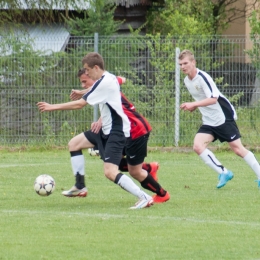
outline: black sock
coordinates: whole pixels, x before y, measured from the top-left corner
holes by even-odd
[[[159,183],[154,180],[152,176],[148,173],[148,176],[141,182],[140,183],[142,187],[155,193],[159,196],[163,197],[163,195],[164,197],[167,191],[162,188]]]
[[[123,175],[123,174],[119,172],[116,177],[114,181],[115,184],[119,184],[118,183],[120,179]]]
[[[81,174],[77,173],[76,178],[76,183],[75,185],[77,189],[81,189],[85,188],[85,180],[84,176],[85,177],[84,175],[79,175]]]

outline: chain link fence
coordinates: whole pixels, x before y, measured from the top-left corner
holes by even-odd
[[[47,52],[34,51],[34,41],[21,42],[16,39],[2,38],[0,42],[1,55],[0,66],[0,145],[27,144],[43,144],[66,145],[71,138],[77,134],[88,129],[93,121],[93,107],[87,106],[81,110],[69,111],[59,111],[40,113],[36,105],[37,101],[45,101],[49,103],[61,103],[70,101],[69,96],[71,89],[80,89],[77,73],[81,66],[81,61],[84,55],[91,51],[97,51],[104,57],[106,69],[112,73],[126,77],[128,81],[122,86],[122,90],[130,100],[134,103],[137,110],[147,118],[153,127],[149,143],[150,146],[191,146],[196,132],[201,123],[201,117],[198,111],[191,113],[179,111],[176,105],[192,100],[183,84],[183,76],[180,72],[180,81],[175,79],[178,72],[178,65],[176,61],[176,48],[183,49],[191,49],[195,54],[198,68],[207,71],[216,81],[219,88],[233,103],[238,113],[238,123],[243,139],[243,143],[251,146],[260,144],[258,136],[260,112],[258,102],[260,98],[259,83],[256,70],[252,65],[245,51],[253,47],[250,39],[243,37],[222,37],[206,38],[201,36],[195,37],[177,38],[153,36],[148,37],[132,36],[116,36],[112,37],[71,37],[66,44],[65,51],[55,52]],[[59,38],[47,42],[43,39],[41,44],[52,47],[61,42]]]

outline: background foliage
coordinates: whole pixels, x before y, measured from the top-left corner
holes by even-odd
[[[196,53],[198,62],[201,68],[207,71],[212,71],[224,65],[227,58],[231,59],[237,44],[230,44],[229,40],[215,34],[217,28],[224,26],[227,20],[221,18],[229,16],[231,9],[221,9],[230,4],[230,0],[224,0],[222,8],[218,3],[207,0],[187,1],[166,1],[164,7],[157,12],[151,12],[147,18],[147,35],[140,35],[141,28],[135,31],[131,27],[129,36],[115,34],[120,23],[113,20],[113,14],[116,6],[111,2],[93,0],[88,11],[77,10],[73,14],[66,11],[58,15],[56,22],[65,21],[72,35],[65,51],[51,54],[33,50],[33,41],[25,31],[22,38],[14,34],[1,32],[2,37],[0,43],[1,52],[0,67],[1,79],[0,83],[1,95],[1,114],[6,116],[7,123],[1,125],[2,143],[10,142],[14,136],[22,135],[22,139],[17,141],[28,142],[36,132],[41,141],[62,143],[67,142],[68,138],[79,132],[84,131],[92,119],[92,110],[81,111],[59,112],[38,115],[34,107],[37,101],[44,100],[52,103],[69,102],[69,91],[73,88],[78,88],[77,72],[81,66],[81,59],[88,51],[94,51],[93,32],[98,31],[101,35],[98,40],[98,50],[104,58],[106,63],[106,69],[117,75],[122,75],[128,78],[127,83],[123,88],[129,99],[134,102],[139,111],[147,117],[153,126],[153,144],[163,146],[173,145],[175,109],[175,48],[190,49]],[[180,145],[189,145],[200,122],[200,113],[185,114],[181,113],[180,131],[186,138],[181,138]],[[45,22],[49,16],[56,17],[54,12],[47,12],[51,7],[48,2],[41,1],[36,4],[28,2],[30,8],[27,22]],[[259,69],[259,49],[258,42],[259,28],[256,15],[254,12],[251,18],[253,49],[248,51],[255,67]],[[21,21],[18,14],[17,19],[13,19],[16,11],[24,14],[24,10],[20,10],[16,2],[9,0],[7,3],[0,2],[1,6],[8,4],[12,9],[3,12],[0,20],[3,24],[12,21],[18,25]],[[250,122],[246,131],[252,127],[257,130],[257,120],[258,114],[256,108],[250,108]],[[237,93],[229,92],[228,96],[235,105],[239,105],[244,93],[241,91]],[[229,88],[223,81],[222,75],[218,75],[215,79],[222,91]],[[181,85],[181,99],[187,101],[192,100],[185,88]],[[6,97],[9,89],[18,94],[20,98]],[[36,124],[31,129],[29,119],[37,118]],[[61,3],[57,0],[57,4],[62,4],[66,6],[73,3],[69,1]],[[243,115],[245,107],[240,107],[238,112]],[[23,125],[26,117],[28,121],[26,126]],[[9,114],[15,115],[15,121]],[[97,17],[104,17],[100,21]],[[46,7],[41,9],[38,5]],[[18,110],[20,105],[22,112]],[[222,25],[218,24],[221,20]]]

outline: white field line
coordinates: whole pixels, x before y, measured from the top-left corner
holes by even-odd
[[[65,163],[63,162],[56,162],[50,163],[44,162],[42,163],[33,163],[19,164],[21,163],[17,164],[4,164],[0,165],[0,168],[4,168],[19,167],[38,166],[40,166],[45,165],[43,166],[50,165],[58,165],[62,164],[65,165]],[[91,164],[95,162],[89,161],[86,163]],[[68,161],[67,164],[70,165],[70,161]]]
[[[176,221],[196,223],[210,224],[233,225],[240,225],[249,226],[255,228],[260,228],[260,222],[253,222],[235,221],[221,220],[199,219],[185,217],[163,216],[165,217],[159,216],[146,216],[144,217],[152,220],[169,221]],[[129,219],[129,214],[116,214],[98,213],[76,212],[52,212],[51,214],[53,215],[65,217],[70,217],[74,215],[85,217],[99,218],[106,219]],[[43,211],[20,210],[0,210],[1,213],[11,216],[10,215],[22,214],[29,215],[37,215],[41,214],[42,215],[46,214],[48,215],[51,213]],[[131,214],[131,219],[139,219],[139,218],[143,219],[144,216],[132,215]]]
[[[0,168],[4,168],[15,167],[23,167],[34,166],[49,165],[53,165],[64,164],[64,162],[59,162],[61,163],[55,162],[53,163],[38,163],[34,164],[36,163],[30,164],[6,164],[0,165]]]

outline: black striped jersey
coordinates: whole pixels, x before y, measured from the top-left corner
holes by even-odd
[[[150,132],[152,129],[145,117],[144,117],[135,110],[135,106],[131,103],[128,100],[121,91],[121,97],[122,105],[124,112],[127,116],[130,122],[131,126],[130,135],[132,139],[135,139],[144,135]]]
[[[135,139],[144,135],[148,133],[152,130],[151,126],[148,122],[147,119],[136,111],[134,104],[131,103],[121,91],[121,100],[124,113],[126,114],[130,122],[131,126],[130,135],[132,139]],[[122,85],[122,79],[119,77],[117,77],[119,84]]]

